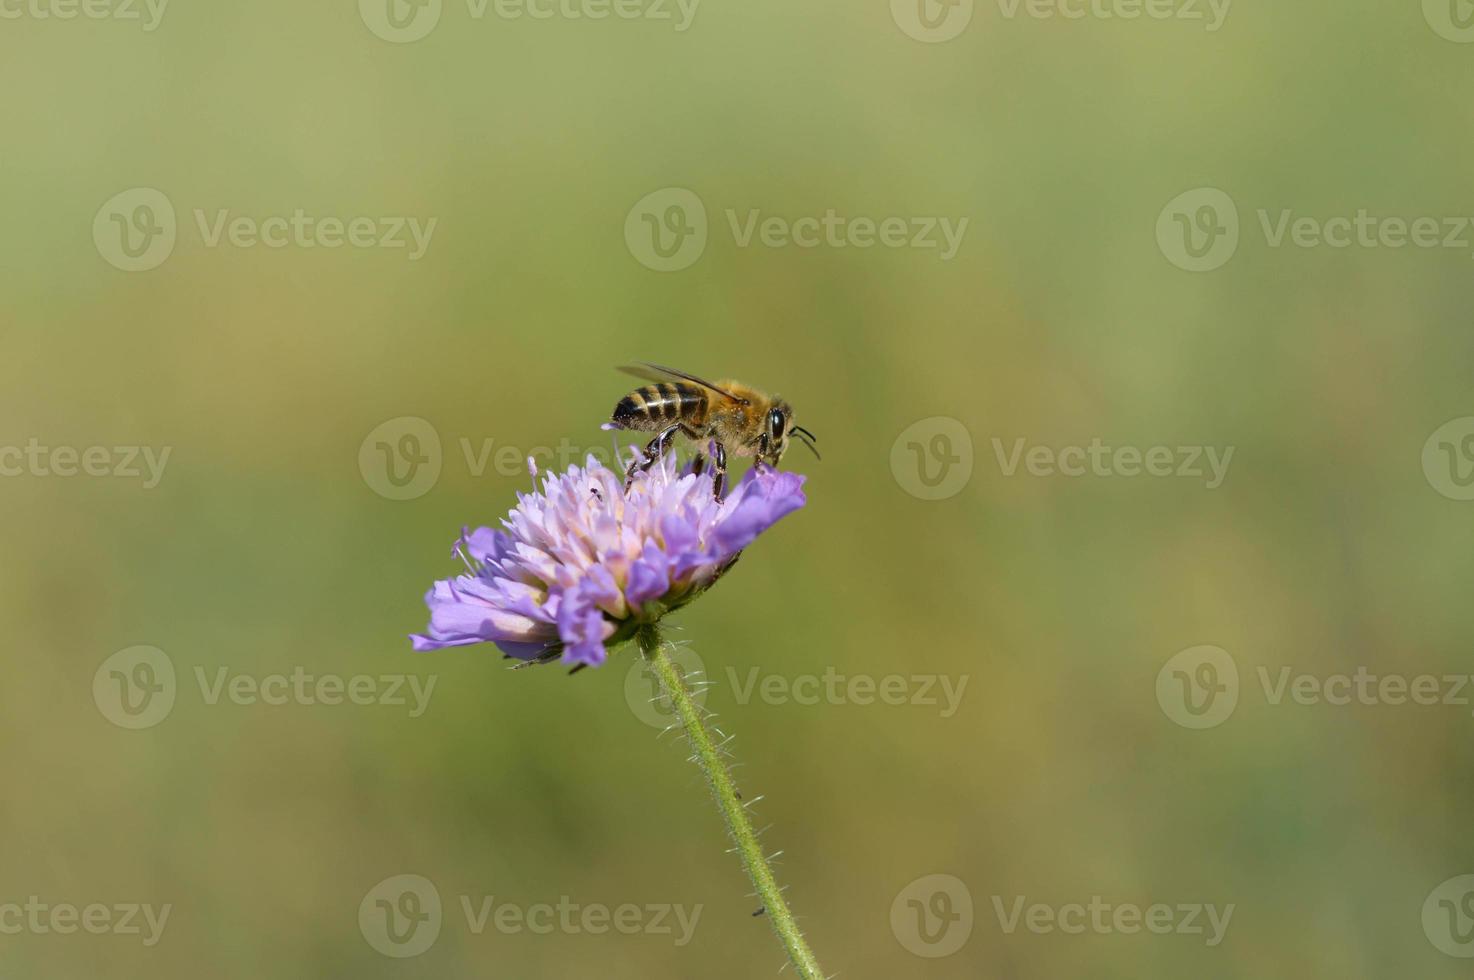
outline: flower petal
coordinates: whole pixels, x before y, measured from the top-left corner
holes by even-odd
[[[744,479],[733,504],[716,523],[709,538],[708,554],[717,560],[731,557],[747,547],[756,537],[783,517],[805,505],[806,501],[802,488],[805,479],[802,475],[763,468],[762,474]]]
[[[637,560],[630,567],[629,579],[625,591],[625,596],[630,606],[638,609],[648,602],[658,599],[667,592],[671,584],[668,558],[653,541],[649,541]]]
[[[755,466],[723,500],[713,498],[709,475],[698,475],[668,454],[624,488],[624,477],[592,458],[561,473],[545,472],[541,492],[517,495],[518,503],[497,528],[464,529],[454,551],[467,561],[469,573],[435,583],[425,597],[431,618],[427,632],[410,637],[416,651],[492,642],[509,655],[526,661],[561,648],[566,663],[598,665],[608,659],[606,644],[612,635],[629,636],[628,625],[646,621],[688,601],[762,532],[806,502],[802,476]]]

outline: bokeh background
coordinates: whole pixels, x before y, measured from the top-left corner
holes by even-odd
[[[531,482],[520,466],[474,468],[465,448],[607,447],[597,427],[630,382],[610,368],[642,357],[779,390],[821,439],[822,464],[795,449],[811,498],[678,622],[713,683],[707,702],[726,730],[789,895],[826,970],[841,977],[1462,977],[1470,923],[1456,883],[1447,921],[1433,890],[1473,870],[1470,705],[1271,703],[1257,674],[1468,674],[1473,510],[1456,478],[1474,466],[1459,422],[1424,455],[1435,429],[1472,415],[1471,232],[1459,248],[1273,246],[1258,216],[1471,216],[1468,10],[1432,3],[1234,4],[1222,20],[1037,17],[1002,3],[927,8],[935,33],[905,3],[702,2],[691,19],[474,16],[464,1],[393,9],[419,40],[394,41],[383,3],[170,3],[159,21],[40,17],[30,0],[0,19],[0,446],[170,448],[163,478],[47,474],[28,463],[0,478],[4,642],[0,902],[171,904],[162,936],[0,933],[5,977],[765,977],[784,964],[681,742],[646,724],[630,650],[572,678],[558,668],[508,672],[492,648],[412,654],[428,583],[455,571],[448,548],[463,524],[493,523]],[[210,245],[195,215],[265,217],[435,218],[428,250]],[[969,219],[961,249],[740,246],[729,225],[774,215]],[[1007,474],[999,458],[1032,446],[1234,446],[1226,478]],[[1037,932],[999,922],[1022,895],[1028,903],[1233,904],[1225,935]],[[197,678],[432,676],[429,706],[210,703]],[[694,935],[472,930],[461,906],[700,905]],[[432,881],[444,905],[438,940],[412,958],[382,956],[368,940],[359,905],[383,880],[410,873]],[[686,268],[656,272],[624,234],[638,201],[672,187],[702,201],[707,239]],[[1169,658],[1202,644],[1221,648],[1238,670],[1230,717],[1196,730],[1157,688]],[[1205,186],[1228,194],[1238,214],[1238,245],[1204,272],[1156,232],[1169,201]],[[105,660],[140,644],[161,650],[175,671],[172,711],[139,731],[115,725]],[[360,450],[408,417],[434,429],[440,470],[413,499],[396,500]],[[135,216],[134,188],[156,189],[174,208],[175,246],[153,269],[126,272],[106,229]],[[904,705],[739,695],[756,677],[908,678]],[[930,499],[917,464],[959,467],[944,499]],[[911,677],[967,686],[950,716]]]

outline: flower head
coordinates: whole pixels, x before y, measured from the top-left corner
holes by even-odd
[[[686,604],[715,582],[757,536],[806,502],[801,475],[755,466],[723,499],[713,498],[711,479],[665,455],[624,490],[624,479],[590,456],[584,464],[545,478],[541,492],[518,495],[518,504],[496,529],[484,527],[464,532],[452,550],[467,564],[467,574],[436,582],[426,596],[431,618],[427,634],[411,636],[416,651],[492,641],[507,655],[530,662],[561,658],[565,663],[597,666],[605,661],[608,648],[631,637],[637,629]]]

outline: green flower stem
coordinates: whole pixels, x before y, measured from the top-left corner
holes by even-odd
[[[796,923],[760,845],[747,811],[740,800],[728,768],[705,722],[702,709],[695,703],[679,669],[670,655],[670,647],[662,642],[656,628],[648,627],[636,635],[641,651],[658,677],[694,750],[694,758],[702,770],[747,872],[762,903],[767,917],[802,980],[823,980],[824,976]]]

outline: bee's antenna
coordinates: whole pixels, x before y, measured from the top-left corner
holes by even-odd
[[[817,438],[812,432],[801,426],[795,426],[790,430],[795,433],[800,433],[814,442],[817,442]]]
[[[813,437],[807,430],[796,427],[790,431],[798,437],[799,441],[815,455],[816,459],[822,461],[822,457],[812,441]]]

